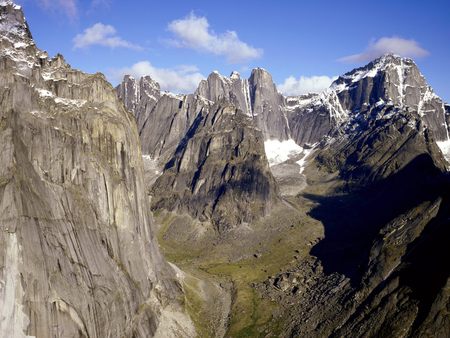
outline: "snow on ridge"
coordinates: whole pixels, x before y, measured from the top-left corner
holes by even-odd
[[[395,67],[399,75],[399,79],[401,88],[398,90],[403,90],[403,73],[406,68],[410,68],[415,62],[411,59],[402,57],[397,55],[391,54],[386,54],[381,57],[371,62],[365,66],[355,69],[341,76],[340,75],[340,79],[351,80],[351,83],[355,83],[360,81],[365,78],[369,77],[373,77],[377,76],[380,72],[385,70],[391,67]],[[338,92],[348,89],[348,84],[344,83],[338,83],[334,81],[330,88],[331,88]]]
[[[319,94],[311,93],[307,94],[306,94],[298,96],[291,96],[285,97],[286,101],[286,108],[292,110],[296,109],[297,108],[304,107],[310,104],[316,99],[319,97]]]
[[[3,0],[5,1],[0,1],[0,6],[9,6],[7,5],[13,6],[14,9],[19,10],[21,9],[21,6],[18,5],[13,2],[14,1],[8,0]]]
[[[184,100],[185,95],[183,94],[177,94],[167,91],[163,91],[165,92],[161,92],[161,96],[169,96],[167,97],[173,98],[179,100]]]
[[[303,155],[304,155],[301,159],[296,162],[300,167],[300,174],[302,174],[306,166],[306,162],[309,156],[314,150],[315,148],[318,144],[318,142],[316,143],[314,143],[310,148],[306,149],[303,150]]]
[[[445,140],[447,141],[437,141],[436,143],[440,149],[444,156],[446,160],[450,163],[450,139]]]
[[[240,78],[240,73],[236,71],[233,71],[230,76],[230,79],[235,80],[241,79]]]
[[[264,142],[264,147],[267,158],[270,166],[276,165],[286,161],[294,156],[298,155],[304,151],[302,147],[295,143],[296,142],[292,139],[281,141],[277,139],[272,139]]]
[[[53,98],[54,102],[58,104],[63,104],[67,106],[73,106],[80,107],[86,104],[87,102],[86,100],[76,99],[70,99],[66,98],[58,97],[51,92],[45,89],[39,88],[35,88],[40,97],[45,98]]]

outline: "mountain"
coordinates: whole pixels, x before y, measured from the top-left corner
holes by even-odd
[[[195,94],[186,96],[202,104],[195,118],[183,117],[185,132],[175,132],[178,145],[164,165],[161,174],[151,188],[153,211],[168,210],[181,217],[186,213],[200,220],[213,222],[221,234],[240,224],[248,224],[251,230],[239,233],[239,241],[264,251],[256,238],[264,238],[269,252],[265,262],[277,261],[282,244],[272,243],[270,227],[277,227],[278,243],[294,241],[285,225],[270,217],[275,205],[284,205],[283,213],[290,216],[292,208],[301,211],[294,217],[305,227],[304,236],[315,229],[310,224],[317,222],[323,226],[323,236],[296,250],[296,263],[286,259],[282,269],[278,264],[275,275],[251,283],[257,294],[248,308],[258,313],[265,310],[257,305],[263,299],[278,303],[278,313],[260,327],[257,332],[273,333],[276,326],[278,336],[446,336],[449,320],[445,310],[449,304],[447,264],[437,263],[445,256],[448,234],[449,186],[449,107],[436,95],[412,60],[389,54],[340,76],[325,92],[285,98],[276,88],[269,73],[259,68],[253,70],[249,79],[242,79],[236,71],[226,78],[215,71],[201,82]],[[235,255],[226,256],[227,249],[239,245],[225,236],[218,244],[219,260],[231,260],[227,271],[233,271]],[[178,233],[190,230],[174,225],[176,230],[165,232],[166,242],[186,246],[191,239]],[[192,264],[209,264],[211,248],[195,239],[193,248],[204,247]],[[235,332],[246,315],[237,308],[230,313],[233,319],[228,332]],[[159,117],[179,113],[181,105],[175,104],[154,115],[154,124],[159,125]],[[241,285],[240,274],[229,273],[235,284]],[[236,304],[243,306],[239,295],[245,291],[237,288]],[[264,227],[256,226],[261,216],[265,216]],[[245,269],[246,259],[238,260],[240,268]],[[240,255],[246,258],[246,248],[240,248]],[[302,216],[303,205],[312,205]],[[133,108],[139,122],[140,109]],[[298,257],[303,250],[310,252],[302,258]]]
[[[401,57],[388,53],[365,66],[344,74],[334,81],[330,88],[319,95],[314,95],[307,98],[290,98],[292,114],[289,118],[290,125],[295,141],[301,145],[304,141],[305,129],[318,129],[316,128],[306,128],[304,124],[311,120],[310,125],[316,123],[322,131],[316,136],[305,141],[312,143],[326,135],[330,136],[337,128],[341,133],[354,132],[359,128],[364,128],[368,120],[377,119],[377,112],[386,107],[395,107],[413,112],[419,115],[425,124],[433,133],[441,146],[449,140],[449,126],[446,120],[445,104],[433,91],[415,64],[411,59]],[[313,113],[321,110],[321,115]],[[326,124],[326,117],[330,121]],[[325,122],[327,128],[322,127]]]
[[[206,112],[198,115],[187,133],[178,146],[173,157],[165,166],[163,173],[156,181],[152,189],[152,209],[184,211],[201,220],[211,219],[217,230],[221,232],[240,224],[250,222],[261,216],[268,214],[273,205],[278,202],[278,191],[264,152],[264,138],[261,130],[255,127],[253,119],[234,106],[230,105],[215,104]]]
[[[129,111],[133,112],[137,120],[138,128],[141,140],[143,153],[163,164],[170,159],[178,144],[184,136],[197,115],[210,104],[207,100],[198,97],[194,95],[176,95],[166,92],[161,92],[158,84],[148,76],[142,78],[138,81],[130,76],[126,76],[123,81],[116,89],[119,97],[124,102],[126,107]]]
[[[265,215],[278,200],[278,191],[272,174],[268,167],[264,147],[264,134],[258,127],[258,120],[253,117],[253,112],[249,112],[250,97],[243,94],[248,92],[249,84],[236,73],[229,79],[213,72],[206,81],[201,82],[195,94],[181,95],[160,92],[158,84],[148,77],[143,77],[138,81],[128,75],[116,89],[119,96],[136,117],[140,131],[143,153],[159,163],[161,174],[156,176],[150,173],[147,186],[151,186],[152,208],[183,211],[200,220],[211,220],[217,230],[221,232]],[[228,210],[236,210],[231,214]]]
[[[413,60],[389,54],[340,76],[322,93],[287,97],[278,91],[269,72],[256,67],[247,80],[234,71],[228,78],[213,71],[192,94],[178,95],[163,91],[149,75],[138,79],[128,76],[114,89],[101,74],[87,74],[72,68],[60,54],[52,58],[36,47],[20,6],[8,0],[0,3],[0,336],[10,337],[340,337],[448,337],[450,328],[448,243],[450,224],[450,107],[435,94]]]
[[[324,93],[287,100],[293,108],[290,123],[291,128],[309,129],[299,122],[328,121],[324,130],[322,122],[311,124],[319,129],[306,134],[293,132],[299,142],[318,142],[305,172],[309,183],[302,196],[317,203],[308,215],[324,224],[324,238],[313,246],[310,253],[313,258],[267,280],[261,287],[262,293],[285,304],[291,304],[281,311],[292,314],[284,322],[284,336],[376,337],[448,336],[449,317],[445,313],[449,303],[448,283],[450,272],[445,264],[438,263],[445,255],[449,224],[448,212],[450,204],[448,197],[449,185],[448,163],[445,145],[448,140],[448,126],[443,101],[434,94],[412,60],[386,54],[364,67],[352,71],[340,77]],[[299,282],[306,274],[308,283]],[[284,296],[277,292],[282,287]]]
[[[0,148],[0,319],[0,336],[5,337],[83,337],[132,336],[136,337],[194,335],[192,323],[177,299],[181,294],[175,271],[162,257],[154,238],[153,227],[143,186],[143,169],[139,139],[134,117],[125,110],[112,87],[101,74],[86,74],[71,68],[60,54],[52,58],[36,47],[20,7],[9,1],[1,1],[0,6]]]

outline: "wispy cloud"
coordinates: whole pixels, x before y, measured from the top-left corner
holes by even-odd
[[[405,57],[423,57],[429,55],[428,51],[420,46],[415,40],[398,37],[392,36],[394,37],[383,37],[377,40],[371,41],[368,46],[363,52],[343,57],[338,60],[338,61],[350,63],[367,62],[379,57],[387,53],[393,53]]]
[[[110,6],[111,4],[111,0],[92,0],[91,3],[91,8],[106,7],[106,8]]]
[[[73,20],[77,18],[79,13],[78,4],[77,0],[39,0],[39,3],[44,9],[54,11],[60,11],[64,13],[69,19]]]
[[[227,31],[224,33],[218,34],[211,30],[207,18],[197,16],[193,13],[182,19],[171,21],[168,26],[168,30],[173,33],[175,37],[171,42],[174,46],[182,48],[189,48],[197,51],[211,53],[216,55],[225,56],[229,63],[238,63],[261,57],[263,53],[262,49],[253,47],[239,39],[238,34],[234,31]]]
[[[157,68],[148,61],[142,61],[135,64],[130,67],[126,67],[110,71],[110,78],[112,82],[117,83],[121,81],[124,75],[131,75],[137,78],[148,75],[159,83],[162,90],[165,90],[177,93],[193,93],[201,80],[206,77],[198,71],[200,70],[196,66],[188,65],[183,65],[170,68]]]
[[[312,77],[301,76],[297,79],[293,76],[289,76],[283,83],[278,85],[278,89],[285,95],[298,95],[310,93],[318,93],[328,88],[331,84],[337,77],[321,76],[310,76]]]
[[[139,50],[143,48],[137,45],[125,40],[118,36],[116,30],[113,26],[100,23],[97,23],[92,26],[85,29],[83,33],[76,35],[73,40],[74,44],[74,48],[85,48],[96,45],[101,46],[112,48],[126,48],[130,49]]]

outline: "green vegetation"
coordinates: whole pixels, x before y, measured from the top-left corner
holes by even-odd
[[[217,318],[212,314],[211,304],[205,303],[205,284],[201,287],[199,281],[217,285],[225,280],[232,286],[228,292],[232,293],[231,313],[229,318],[226,337],[254,337],[265,336],[268,331],[275,337],[280,331],[283,318],[278,317],[276,303],[262,297],[253,285],[264,282],[268,278],[295,265],[298,259],[308,254],[309,250],[307,243],[321,235],[321,228],[313,219],[304,216],[309,206],[303,205],[299,209],[283,208],[270,217],[251,225],[252,232],[243,233],[237,238],[224,238],[217,242],[203,240],[182,242],[171,237],[170,228],[179,216],[171,213],[158,213],[157,219],[161,226],[158,236],[159,243],[168,260],[176,264],[189,274],[184,283],[187,310],[193,319],[200,337],[211,337],[216,328]],[[189,220],[186,225],[186,227],[192,226],[193,221]],[[239,256],[235,257],[238,246]]]

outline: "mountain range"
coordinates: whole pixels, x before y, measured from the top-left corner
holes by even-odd
[[[388,53],[337,78],[326,91],[293,97],[280,94],[268,70],[255,68],[247,80],[235,71],[228,77],[213,71],[192,94],[183,95],[160,91],[160,85],[149,76],[136,79],[127,75],[115,89],[102,74],[87,74],[72,68],[60,54],[50,57],[36,46],[21,7],[8,0],[0,2],[0,239],[0,336],[10,337],[448,337],[450,332],[448,243],[450,220],[450,107],[435,94],[413,60]]]

